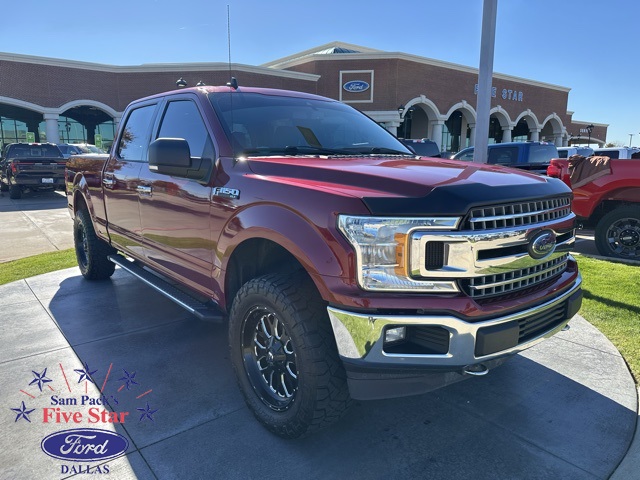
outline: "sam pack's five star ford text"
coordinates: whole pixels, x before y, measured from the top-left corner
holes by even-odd
[[[231,360],[245,400],[259,421],[278,435],[297,438],[339,419],[353,399],[378,399],[422,393],[471,376],[484,374],[514,354],[561,330],[581,306],[581,278],[569,251],[574,241],[574,215],[571,211],[571,191],[562,181],[501,167],[416,156],[390,133],[353,108],[331,99],[294,92],[231,86],[183,89],[134,101],[126,110],[110,155],[72,155],[67,167],[66,185],[80,270],[87,279],[108,279],[117,264],[203,319],[228,320]]]

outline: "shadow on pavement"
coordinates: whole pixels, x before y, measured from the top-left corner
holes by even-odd
[[[383,401],[357,402],[342,421],[308,439],[285,441],[264,430],[246,408],[233,377],[228,356],[226,327],[200,322],[128,274],[118,270],[111,281],[90,283],[77,276],[44,276],[29,280],[30,287],[46,307],[82,362],[91,368],[96,386],[103,386],[113,411],[130,411],[127,421],[117,428],[131,440],[131,456],[131,467],[139,478],[284,478],[437,478],[474,479],[607,478],[625,455],[635,429],[636,412],[625,396],[610,395],[619,381],[611,373],[623,360],[592,345],[582,345],[572,330],[541,344],[525,356],[519,355],[485,377],[471,379],[425,395]],[[154,410],[152,421],[139,412]],[[125,381],[134,373],[135,384]]]

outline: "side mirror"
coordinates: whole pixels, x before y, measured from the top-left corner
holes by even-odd
[[[191,157],[188,143],[185,139],[171,138],[159,138],[150,144],[149,149],[149,169],[158,173],[198,180],[202,180],[209,174],[212,164],[212,160],[204,158]]]

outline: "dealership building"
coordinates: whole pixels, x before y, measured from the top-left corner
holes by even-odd
[[[4,53],[0,53],[0,141],[3,145],[18,141],[65,143],[96,143],[107,147],[112,143],[116,126],[127,104],[132,100],[176,88],[179,79],[188,86],[224,84],[234,75],[240,86],[254,86],[303,91],[336,99],[362,111],[401,138],[429,138],[440,144],[441,150],[454,152],[474,144],[478,69],[404,53],[382,51],[340,42],[334,42],[258,66],[220,63],[150,64],[138,66],[118,66]],[[600,145],[605,144],[608,125],[589,121],[576,121],[567,109],[570,88],[498,73],[493,74],[489,143],[540,140],[554,143],[558,146],[591,142]]]

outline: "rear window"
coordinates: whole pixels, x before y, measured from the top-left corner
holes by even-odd
[[[594,155],[601,156],[606,156],[610,158],[611,159],[618,159],[619,157],[619,151],[617,150],[596,150]]]
[[[419,141],[403,140],[403,143],[411,148],[415,151],[417,155],[421,156],[434,157],[441,157],[441,153],[436,143],[431,141]]]
[[[489,148],[488,155],[488,164],[511,165],[517,163],[518,155],[518,147],[501,147]]]
[[[566,150],[560,150],[558,153],[558,157],[556,158],[567,158],[568,156],[568,151]]]
[[[534,144],[530,146],[529,153],[529,157],[527,163],[532,164],[548,164],[552,158],[558,158],[558,153],[557,148],[553,145],[536,145]]]
[[[57,157],[62,157],[62,154],[56,145],[16,145],[10,147],[7,153],[7,157],[26,158],[32,158]]]

